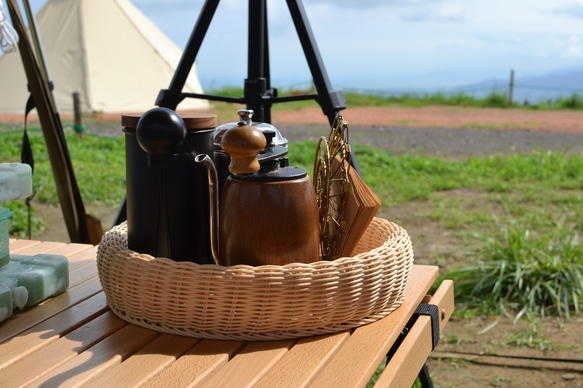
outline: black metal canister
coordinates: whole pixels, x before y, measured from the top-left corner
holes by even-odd
[[[217,121],[216,115],[200,113],[186,114],[179,115],[175,112],[165,108],[155,108],[141,115],[122,115],[122,122],[126,146],[126,168],[128,247],[136,252],[149,254],[156,257],[165,257],[177,261],[191,261],[201,264],[214,263],[210,245],[210,216],[208,176],[205,169],[191,161],[197,154],[213,155],[213,136]]]

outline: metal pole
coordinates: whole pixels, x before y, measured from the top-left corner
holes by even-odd
[[[50,100],[55,110],[58,114],[58,108],[54,94],[52,90],[53,88],[52,81],[48,69],[45,58],[44,52],[39,35],[35,17],[34,16],[28,0],[23,0],[24,9],[28,20],[30,32],[31,39],[35,50],[36,58],[42,77],[47,80],[49,86],[50,92]]]
[[[263,105],[263,122],[271,123],[271,116],[272,98],[277,96],[277,89],[271,87],[271,81],[269,49],[269,33],[267,12],[267,3],[265,3],[264,18],[264,37],[263,44],[264,58],[263,73],[266,80],[265,86],[266,92],[271,98],[267,99],[262,99]]]
[[[265,58],[264,54],[265,41],[266,0],[249,0],[248,31],[248,73],[244,88],[244,96],[248,109],[254,110],[254,120],[264,122],[264,106],[262,102],[262,97],[266,91],[266,80],[264,72]]]
[[[156,100],[156,105],[168,108],[175,110],[177,106],[184,98],[181,93],[187,78],[195,61],[197,54],[219,3],[219,0],[207,0],[204,5],[181,58],[170,84],[168,90],[161,90]]]
[[[30,40],[16,0],[6,0],[13,24],[20,37],[19,44],[19,50],[30,88],[31,94],[34,99],[46,144],[50,161],[65,222],[72,242],[98,244],[101,239],[102,234],[100,222],[86,213],[78,186],[75,177],[71,160],[58,111],[51,101],[52,95],[48,85],[48,80],[44,78],[39,66],[33,46]]]
[[[514,71],[515,70],[511,69],[510,77],[509,92],[509,97],[508,104],[511,108],[513,103],[513,98],[514,80]]]
[[[335,118],[339,113],[339,111],[346,108],[346,102],[344,97],[340,91],[333,91],[319,51],[304,8],[301,0],[286,0],[289,9],[313,78],[314,83],[318,92],[318,102],[321,106],[323,111],[327,116],[331,126]]]
[[[80,93],[75,91],[72,95],[73,99],[74,121],[74,129],[75,133],[79,136],[81,140],[84,140],[84,134],[85,126],[82,122],[82,115],[81,106]]]

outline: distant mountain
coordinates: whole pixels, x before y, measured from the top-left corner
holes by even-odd
[[[575,93],[583,95],[583,67],[576,67],[574,68],[564,69],[551,72],[540,76],[528,77],[521,77],[517,75],[514,80],[513,101],[517,103],[523,103],[527,101],[531,103],[535,103],[546,100],[555,100],[561,97],[568,97]],[[509,93],[509,89],[510,79],[491,79],[477,83],[466,85],[462,87],[449,89],[447,93],[462,92],[480,97],[484,97],[493,91]]]
[[[544,101],[554,101],[561,97],[570,97],[574,92],[583,96],[583,66],[556,70],[539,76],[521,77],[518,71],[514,79],[513,99],[514,103],[522,104],[526,102],[534,104]],[[442,93],[448,95],[459,93],[464,93],[478,98],[482,98],[493,92],[502,93],[509,93],[510,77],[503,79],[489,79],[456,87],[413,87],[397,89],[393,88],[386,88],[382,90],[365,88],[340,88],[346,91],[361,93],[368,93],[397,96],[408,94],[420,95]]]

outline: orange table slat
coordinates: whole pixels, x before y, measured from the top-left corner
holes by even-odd
[[[95,260],[96,246],[22,240],[10,240],[11,253],[31,255],[42,253],[60,254],[69,258],[70,286],[66,292],[26,311],[18,312],[0,325],[0,373],[3,383],[13,386],[101,387],[105,386],[146,387],[351,387],[365,386],[438,276],[438,267],[414,265],[403,305],[381,320],[348,331],[300,339],[256,342],[207,340],[160,333],[125,322],[110,311],[99,281]],[[390,365],[377,381],[377,386],[405,386],[413,381],[431,351],[431,329],[429,317],[420,317],[391,360]],[[453,309],[453,283],[445,280],[429,302],[438,305],[442,314],[440,325],[443,331]]]

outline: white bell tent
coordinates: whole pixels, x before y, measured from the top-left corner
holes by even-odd
[[[165,35],[128,0],[48,0],[36,15],[36,21],[50,76],[55,86],[54,90],[59,112],[73,112],[73,92],[79,92],[82,112],[120,113],[124,112],[141,113],[153,107],[159,91],[168,87],[182,53],[181,49]],[[19,53],[15,52],[0,57],[0,113],[23,113],[28,96],[26,77]],[[194,65],[182,92],[203,93]],[[197,110],[209,108],[207,100],[187,99],[178,105],[177,110]]]

